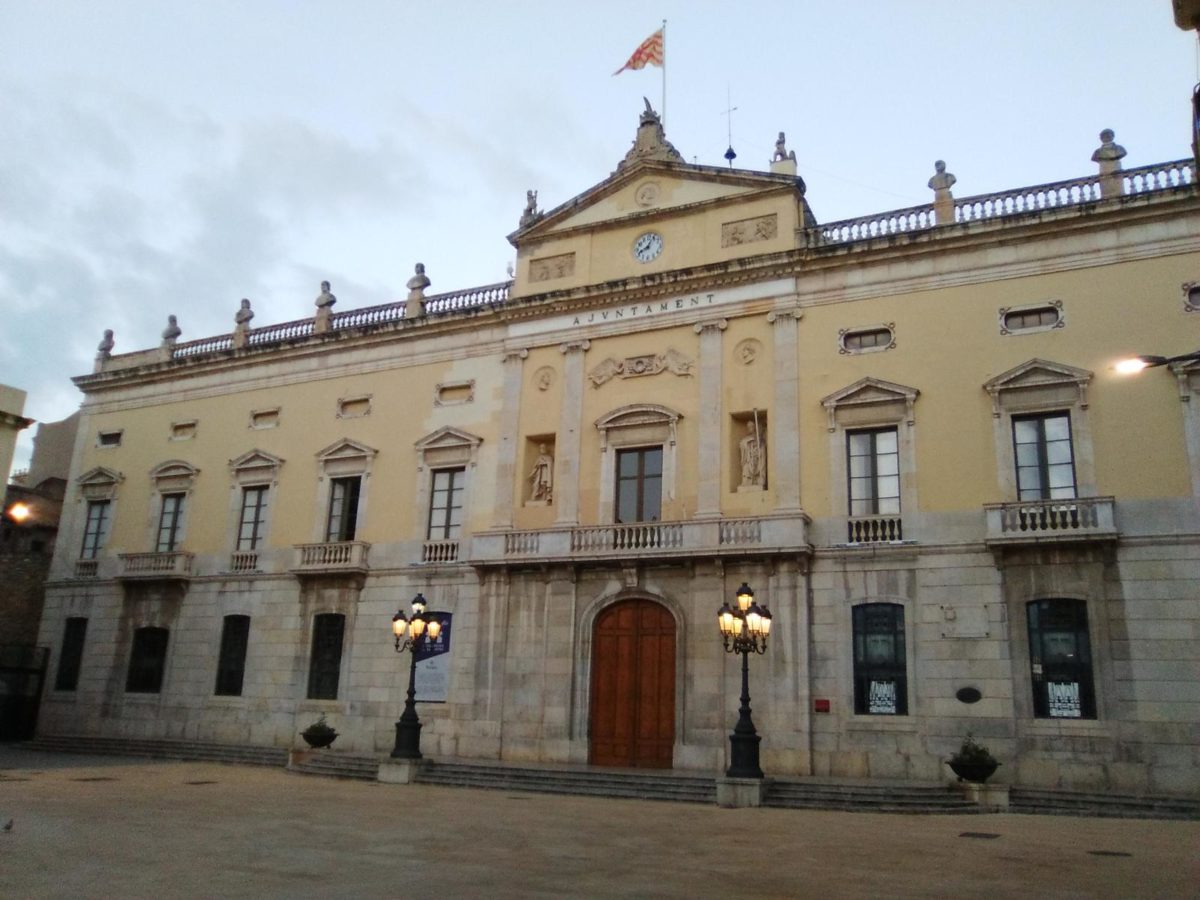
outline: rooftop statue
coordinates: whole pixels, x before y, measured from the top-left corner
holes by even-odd
[[[1091,158],[1093,162],[1116,162],[1115,168],[1120,169],[1119,161],[1127,155],[1125,148],[1115,143],[1115,132],[1111,129],[1104,129],[1100,134],[1101,146],[1094,151]]]
[[[946,171],[946,164],[942,159],[935,161],[935,174],[928,180],[928,187],[936,191],[949,190],[956,182],[956,177],[952,174]]]
[[[794,151],[788,151],[786,148],[786,141],[785,132],[779,132],[772,161],[777,161],[790,160],[795,161],[796,157]]]
[[[236,349],[246,345],[250,322],[254,316],[250,300],[245,298],[241,300],[240,307],[235,314],[235,328],[233,336],[233,345]]]
[[[618,166],[618,171],[642,159],[681,163],[686,162],[670,142],[666,140],[660,116],[652,107],[648,98],[644,97],[645,109],[640,115],[638,132],[632,147]]]
[[[105,329],[103,333],[103,337],[97,348],[99,355],[103,357],[109,356],[115,345],[114,337],[114,333],[112,329]]]
[[[330,291],[331,285],[329,281],[322,281],[320,286],[321,292],[314,304],[320,309],[328,309],[336,303],[336,298]]]
[[[167,345],[174,344],[181,335],[182,331],[178,324],[176,315],[172,314],[168,316],[167,326],[162,333],[162,337],[163,343]]]
[[[537,209],[537,190],[528,190],[526,206],[519,220],[519,227],[525,228],[539,220],[544,214]]]

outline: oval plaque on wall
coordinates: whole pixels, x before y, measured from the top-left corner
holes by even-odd
[[[981,692],[976,687],[963,687],[958,690],[955,696],[961,702],[968,704],[972,704],[978,702],[982,696]]]

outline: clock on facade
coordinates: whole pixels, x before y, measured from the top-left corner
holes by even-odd
[[[646,232],[636,239],[633,246],[634,257],[640,262],[646,263],[656,259],[662,252],[664,245],[663,237],[655,232]]]

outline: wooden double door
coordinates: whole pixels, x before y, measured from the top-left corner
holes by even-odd
[[[589,755],[592,765],[628,767],[671,768],[674,741],[676,661],[676,626],[672,614],[660,604],[643,598],[617,602],[603,611],[595,622],[592,646]]]

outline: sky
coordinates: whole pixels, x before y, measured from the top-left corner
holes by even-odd
[[[1100,129],[1114,128],[1128,167],[1189,157],[1190,94],[1198,76],[1196,35],[1175,28],[1169,0],[903,0],[728,2],[669,0],[509,0],[204,0],[0,0],[0,96],[6,122],[0,142],[0,382],[28,391],[25,416],[51,422],[71,414],[83,399],[69,378],[89,372],[104,328],[114,329],[117,354],[157,346],[169,313],[177,315],[185,341],[231,331],[241,298],[251,298],[258,326],[310,316],[321,280],[330,280],[341,311],[402,299],[416,261],[425,263],[433,294],[502,281],[515,254],[505,237],[515,229],[529,189],[537,189],[542,210],[562,204],[610,175],[633,141],[644,95],[663,113],[667,136],[687,161],[720,166],[731,135],[738,168],[766,169],[779,131],[785,131],[818,221],[826,222],[929,202],[934,160],[945,159],[959,197],[1089,175]],[[660,68],[611,74],[666,19],[666,110]],[[28,464],[33,428],[21,433],[14,469]]]

